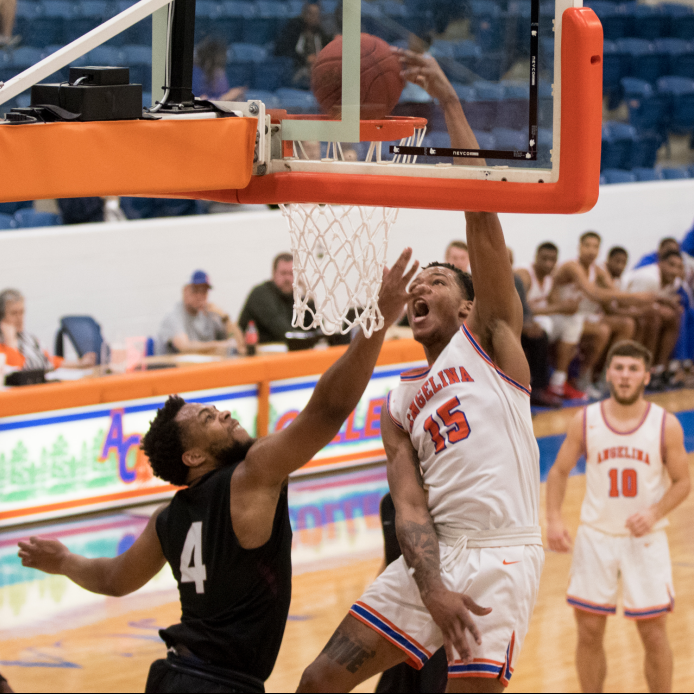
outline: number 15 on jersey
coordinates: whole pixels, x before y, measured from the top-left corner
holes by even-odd
[[[424,428],[430,435],[435,445],[435,453],[437,454],[446,449],[448,444],[454,444],[464,440],[470,435],[470,427],[465,413],[458,409],[460,405],[459,397],[454,397],[438,409],[435,414],[439,419],[443,426],[434,418],[434,414],[430,415],[424,422]]]

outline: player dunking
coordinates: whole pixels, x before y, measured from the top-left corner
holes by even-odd
[[[398,318],[406,301],[406,287],[414,275],[417,265],[406,271],[412,250],[407,249],[384,278],[378,300],[386,326],[368,339],[358,332],[343,356],[320,378],[306,407],[284,430],[253,441],[232,415],[205,404],[187,404],[179,396],[171,396],[155,418],[142,442],[155,474],[174,484],[189,486],[177,492],[171,503],[158,509],[131,548],[116,558],[88,559],[71,553],[60,542],[36,538],[19,544],[23,565],[67,576],[87,590],[118,597],[140,588],[168,562],[177,580],[182,608],[181,622],[160,632],[169,650],[167,659],[153,662],[145,691],[156,693],[261,692],[279,651],[291,599],[291,534],[287,502],[287,477],[332,440],[359,400],[370,379],[388,327]]]
[[[601,692],[607,672],[603,640],[607,615],[616,613],[618,579],[621,575],[625,616],[635,619],[645,650],[645,675],[650,692],[670,692],[672,677],[672,656],[666,633],[666,613],[673,610],[674,595],[668,545],[664,528],[667,524],[666,515],[686,498],[690,488],[688,463],[683,441],[683,431],[676,417],[644,399],[643,394],[650,377],[651,354],[644,346],[632,341],[623,341],[614,345],[608,353],[606,375],[611,395],[607,400],[588,406],[574,417],[547,481],[548,544],[551,550],[568,553],[573,543],[561,518],[561,507],[569,474],[580,455],[586,454],[586,492],[581,511],[581,521],[576,538],[567,601],[573,606],[578,629],[576,664],[582,692]]]
[[[404,555],[388,567],[353,606],[317,659],[304,672],[299,691],[342,692],[404,660],[420,668],[440,646],[446,647],[450,692],[501,692],[510,680],[532,614],[544,558],[539,527],[539,452],[532,428],[529,399],[529,368],[521,346],[522,311],[497,214],[467,212],[466,217],[468,247],[475,289],[469,276],[446,264],[434,263],[419,274],[411,285],[406,312],[416,340],[423,345],[429,366],[402,375],[400,384],[390,395],[380,424],[388,462],[388,479],[396,511],[396,531]],[[406,74],[438,100],[444,110],[452,147],[470,147],[475,141],[455,92],[434,60],[403,51]]]

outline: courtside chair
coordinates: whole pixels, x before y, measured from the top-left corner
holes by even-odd
[[[79,357],[81,358],[88,352],[94,352],[96,356],[96,363],[101,364],[103,339],[100,325],[90,316],[65,316],[60,319],[60,326],[55,339],[55,356],[64,357],[64,338],[67,337],[70,341]]]
[[[55,226],[62,224],[62,219],[60,215],[47,212],[38,212],[31,208],[24,208],[16,211],[14,215],[14,220],[17,228],[34,228]]]

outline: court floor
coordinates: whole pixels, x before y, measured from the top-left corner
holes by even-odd
[[[8,556],[13,554],[13,532],[6,532],[0,543],[0,572],[5,583],[0,588],[0,669],[18,692],[142,692],[150,663],[165,654],[156,630],[177,620],[180,612],[174,580],[166,568],[139,593],[115,600],[85,593],[62,577],[32,576],[32,572],[17,567]],[[374,548],[366,558],[348,558],[349,563],[320,570],[296,571],[289,621],[276,666],[266,685],[267,692],[294,691],[304,667],[316,656],[353,602],[374,577],[381,562]],[[538,603],[509,691],[522,692],[575,692],[579,689],[573,665],[575,630],[572,613],[564,600],[571,556],[547,552]],[[694,692],[694,650],[689,629],[694,628],[694,495],[670,515],[669,533],[677,604],[667,623],[674,654],[674,692]],[[620,607],[607,626],[608,675],[605,690],[612,692],[646,692],[642,669],[643,653],[634,623],[623,618]],[[147,512],[136,510],[51,526],[55,534],[82,537],[85,555],[107,555],[142,530]],[[575,532],[585,481],[583,475],[570,478],[564,511],[570,528]],[[119,532],[113,542],[105,544],[116,520]],[[377,682],[374,678],[359,688],[370,692]],[[547,416],[556,427],[557,415]],[[690,470],[694,465],[694,454],[690,454]],[[100,530],[106,539],[95,539]]]

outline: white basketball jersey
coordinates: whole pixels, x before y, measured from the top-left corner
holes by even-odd
[[[534,266],[530,265],[527,269],[530,277],[531,283],[526,295],[526,298],[529,303],[538,302],[538,308],[541,309],[547,306],[547,300],[552,288],[554,278],[550,275],[546,275],[540,283],[535,272]]]
[[[584,440],[586,451],[586,492],[581,511],[581,522],[607,534],[618,535],[630,535],[624,522],[633,514],[647,508],[660,500],[669,484],[669,477],[664,466],[662,455],[666,410],[650,402],[639,427],[623,434],[610,427],[604,413],[604,401],[587,406],[584,410]],[[660,529],[667,525],[667,519],[661,519],[653,528]]]
[[[532,543],[539,543],[539,449],[533,433],[529,401],[529,390],[499,371],[463,324],[432,366],[403,373],[400,383],[388,396],[387,408],[394,422],[408,433],[419,458],[425,487],[428,491],[428,508],[437,529],[447,526],[477,532],[523,528],[538,529]]]
[[[603,311],[602,306],[597,302],[587,297],[585,293],[574,281],[564,285],[560,289],[560,299],[565,300],[570,299],[579,301],[578,312],[588,315],[601,314]],[[588,269],[588,279],[591,283],[595,284],[597,277],[597,267],[593,262]],[[581,263],[576,259],[577,265]]]

